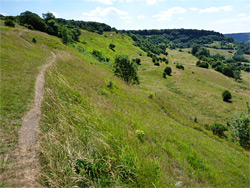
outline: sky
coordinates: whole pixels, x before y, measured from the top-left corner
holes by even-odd
[[[217,31],[221,33],[229,33],[250,32],[250,0],[0,0],[0,14],[7,16],[11,15],[14,16],[19,15],[27,10],[37,14],[42,17],[42,13],[51,12],[58,18],[70,19],[88,21],[95,21],[107,24],[118,29],[134,30],[143,29],[171,29],[175,28],[196,29],[201,29]]]

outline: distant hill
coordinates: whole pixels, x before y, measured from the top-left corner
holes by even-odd
[[[231,37],[237,41],[246,42],[250,42],[250,32],[246,33],[239,33],[225,34],[224,35],[228,37]]]

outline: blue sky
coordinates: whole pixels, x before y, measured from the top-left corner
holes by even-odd
[[[157,29],[180,28],[203,29],[217,31],[223,33],[250,32],[250,0],[0,0],[0,13],[4,15],[18,15],[24,11],[28,10],[42,16],[42,13],[51,12],[57,17],[60,18],[90,21],[96,21],[105,23],[118,29]]]

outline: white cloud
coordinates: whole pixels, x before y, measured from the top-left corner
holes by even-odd
[[[145,18],[146,17],[142,15],[138,15],[137,18],[137,19],[141,20]]]
[[[128,15],[129,14],[125,11],[118,9],[114,7],[109,7],[105,8],[97,7],[96,9],[89,11],[91,12],[86,12],[82,13],[83,17],[81,18],[84,20],[92,21],[103,22],[107,20],[106,17],[111,16],[120,16],[120,19],[123,15],[124,19],[126,15]]]
[[[108,5],[110,5],[114,3],[112,2],[116,0],[88,0],[86,1],[97,2]]]
[[[154,19],[155,17],[157,21],[164,21],[171,20],[172,15],[177,14],[181,14],[186,12],[186,9],[179,7],[174,7],[172,8],[171,8],[165,11],[161,11],[159,14],[153,15]]]
[[[134,18],[131,16],[121,16],[120,18],[124,20],[130,20]]]
[[[155,5],[157,2],[157,0],[146,0],[147,5]]]
[[[179,17],[178,20],[186,20],[182,17]]]
[[[212,13],[222,11],[232,11],[232,6],[224,6],[222,7],[211,7],[204,9],[200,9],[200,11],[198,12],[203,13]]]
[[[198,11],[198,8],[189,8],[189,10],[194,11]]]

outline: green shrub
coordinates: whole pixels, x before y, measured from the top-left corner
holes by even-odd
[[[110,45],[109,43],[109,48],[114,51],[115,45],[111,43]]]
[[[14,27],[15,27],[15,23],[11,20],[6,20],[4,23],[5,26]]]
[[[136,59],[132,59],[132,62],[136,63],[137,65],[141,65],[141,59],[139,58],[134,58]]]
[[[93,49],[92,55],[99,61],[101,62],[106,60],[105,59],[105,58],[100,51],[94,50]]]
[[[160,66],[160,63],[159,62],[155,62],[154,65],[156,66]]]
[[[228,102],[232,97],[231,93],[227,90],[225,90],[222,94],[223,101],[224,101]]]
[[[133,62],[130,61],[128,56],[124,55],[116,55],[114,64],[113,68],[114,70],[114,74],[119,77],[123,79],[127,84],[139,84],[139,79],[137,75],[137,64]]]
[[[37,41],[35,37],[33,37],[32,40],[33,43],[37,43]]]
[[[176,68],[183,70],[184,70],[184,66],[181,64],[177,63]]]
[[[145,134],[143,130],[136,130],[136,132],[135,132],[138,139],[142,142],[144,142],[144,140]]]
[[[213,134],[214,134],[220,137],[225,137],[225,136],[224,132],[229,130],[228,129],[226,126],[225,126],[221,124],[215,123],[214,124],[210,126],[210,130],[212,130]]]
[[[199,60],[198,62],[197,60],[196,66],[199,67],[204,68],[208,68],[209,66],[207,62],[202,62]]]
[[[248,114],[244,114],[242,113],[234,118],[233,122],[229,124],[232,129],[232,133],[233,135],[242,147],[249,150],[250,148],[250,115]]]
[[[166,78],[166,75],[170,76],[172,71],[171,67],[167,66],[164,70],[163,77]]]

